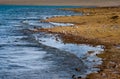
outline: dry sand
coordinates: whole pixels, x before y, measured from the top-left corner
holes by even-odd
[[[0,4],[12,4],[27,5],[64,5],[79,6],[116,6],[120,5],[120,0],[0,0]]]
[[[57,33],[61,33],[66,34],[70,36],[70,35],[75,36],[78,38],[79,38],[79,37],[83,39],[82,42],[90,43],[93,42],[92,45],[93,43],[95,44],[99,43],[98,44],[108,45],[112,44],[110,45],[119,45],[120,43],[120,35],[119,37],[120,33],[120,8],[110,7],[112,8],[94,8],[88,9],[90,8],[74,9],[70,9],[77,12],[83,12],[84,14],[84,16],[65,16],[49,18],[50,19],[45,20],[45,22],[50,22],[71,23],[75,24],[75,25],[71,27],[72,26],[64,27],[60,27],[48,28],[49,31]],[[67,10],[69,10],[68,8]]]

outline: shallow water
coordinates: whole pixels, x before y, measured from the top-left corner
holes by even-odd
[[[53,27],[57,25],[65,26],[67,24],[52,23],[48,23],[40,22],[40,20],[55,16],[61,16],[68,15],[66,16],[75,15],[80,15],[82,14],[72,12],[70,11],[62,11],[57,9],[60,8],[65,8],[65,6],[59,7],[54,6],[50,7],[42,6],[0,6],[0,79],[70,79],[73,74],[85,77],[84,76],[87,74],[93,72],[95,72],[100,69],[94,68],[92,67],[95,65],[101,64],[101,59],[95,56],[96,53],[100,53],[100,51],[103,51],[102,46],[99,46],[93,47],[89,45],[81,44],[64,44],[60,38],[55,35],[43,33],[42,32],[38,33],[31,33],[33,32],[29,31],[35,27],[40,28],[44,28]],[[82,70],[79,72],[75,71],[75,68],[79,68]],[[94,53],[88,55],[88,51],[94,51]],[[72,25],[68,23],[67,25]]]

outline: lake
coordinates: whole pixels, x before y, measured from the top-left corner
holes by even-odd
[[[77,13],[70,11],[64,11],[59,9],[62,8],[77,8],[81,6],[26,6],[6,5],[0,5],[0,79],[71,79],[73,74],[74,75],[84,77],[88,74],[93,72],[97,72],[99,69],[94,67],[102,63],[101,59],[96,56],[94,56],[102,51],[104,51],[103,46],[98,45],[93,47],[92,45],[81,44],[63,43],[62,38],[61,40],[57,34],[47,34],[43,32],[35,33],[34,34],[31,30],[35,28],[49,28],[54,27],[60,25],[64,27],[67,25],[72,25],[68,23],[60,23],[46,22],[42,22],[42,20],[52,17],[59,16],[65,16],[82,15],[81,13]],[[80,68],[79,72],[74,69],[76,68]],[[93,51],[93,54],[89,54],[90,51]]]

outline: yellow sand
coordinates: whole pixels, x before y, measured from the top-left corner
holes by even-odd
[[[88,75],[86,79],[120,79],[120,48],[116,48],[115,45],[120,45],[120,8],[118,7],[114,8],[110,7],[105,7],[107,8],[98,8],[90,9],[86,8],[78,9],[63,9],[66,10],[71,10],[77,12],[83,12],[84,14],[84,16],[71,16],[55,17],[47,19],[46,22],[56,22],[67,23],[71,23],[75,24],[74,26],[58,27],[43,29],[35,29],[35,31],[43,31],[53,33],[57,33],[62,35],[63,36],[62,40],[66,42],[74,42],[78,43],[79,42],[78,41],[82,40],[80,43],[84,43],[83,38],[87,39],[87,43],[92,43],[92,46],[97,40],[99,41],[98,44],[103,44],[107,47],[104,52],[102,52],[104,53],[97,55],[103,59],[103,61],[102,65],[98,66],[101,70],[97,73],[92,73]],[[111,46],[109,48],[109,45],[113,45]],[[77,41],[75,40],[79,40]],[[106,45],[107,43],[107,46]]]
[[[104,43],[110,43],[116,45],[120,44],[120,39],[119,41],[120,37],[120,8],[100,8],[96,9],[97,8],[93,9],[71,9],[77,11],[78,10],[79,12],[82,11],[86,14],[83,16],[65,16],[49,18],[50,19],[44,20],[47,22],[51,22],[68,23],[72,23],[76,25],[72,26],[60,27],[49,28],[48,27],[49,31],[57,33],[65,33],[72,34],[74,36],[78,36],[83,37],[89,39],[97,39],[95,40],[100,39],[98,40]]]

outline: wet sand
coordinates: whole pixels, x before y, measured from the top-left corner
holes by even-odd
[[[97,56],[101,57],[103,60],[103,64],[97,67],[101,69],[98,73],[93,73],[87,76],[87,79],[119,79],[120,77],[120,62],[119,58],[120,54],[120,46],[119,48],[120,42],[120,22],[120,7],[106,7],[102,8],[94,8],[88,9],[90,8],[74,9],[63,9],[66,10],[71,10],[77,12],[82,12],[83,14],[83,16],[68,16],[56,17],[50,18],[44,21],[47,22],[51,22],[68,23],[72,23],[75,25],[71,26],[62,27],[60,26],[51,28],[43,29],[35,29],[35,31],[44,31],[50,33],[55,33],[59,34],[63,37],[63,41],[73,43],[77,43],[81,44],[82,43],[94,45],[101,45],[101,44],[105,46],[105,51],[101,54]]]

